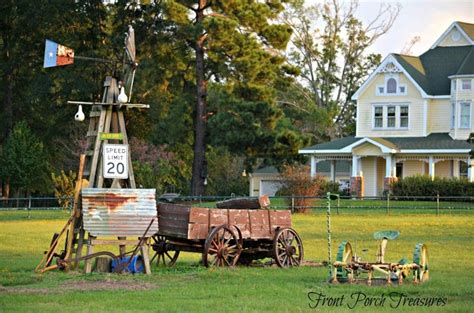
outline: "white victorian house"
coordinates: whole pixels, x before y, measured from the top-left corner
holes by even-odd
[[[317,175],[317,163],[323,160],[328,161],[332,164],[330,168],[333,172],[336,162],[348,162],[350,166],[352,193],[361,196],[380,196],[395,178],[421,174],[444,177],[465,177],[470,181],[474,181],[474,166],[470,154],[474,146],[474,24],[454,22],[441,36],[428,51],[419,56],[400,55],[395,53],[388,55],[352,97],[357,102],[356,135],[301,149],[298,153],[309,155],[311,159],[311,176]]]

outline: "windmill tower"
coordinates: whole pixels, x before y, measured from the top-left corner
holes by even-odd
[[[48,40],[46,42],[44,62],[44,67],[51,67],[72,64],[77,59],[120,65],[121,69],[120,75],[107,76],[104,80],[102,102],[68,101],[68,104],[77,105],[78,111],[75,116],[76,121],[84,121],[85,117],[82,107],[91,105],[89,127],[86,135],[87,141],[87,147],[85,153],[81,155],[78,178],[76,185],[74,206],[72,214],[66,225],[60,233],[52,239],[50,248],[36,270],[43,272],[50,269],[75,267],[83,259],[82,255],[83,245],[88,244],[88,255],[92,253],[91,240],[96,238],[90,235],[86,238],[81,207],[81,190],[84,186],[83,179],[87,181],[87,188],[96,188],[135,189],[136,186],[128,143],[128,139],[123,109],[136,108],[150,108],[145,104],[134,104],[130,103],[135,75],[138,64],[136,60],[135,37],[133,27],[129,26],[125,37],[123,61],[117,62],[110,60],[87,57],[75,56],[73,49],[69,48]],[[66,234],[65,249],[59,255],[55,252],[61,237]],[[119,243],[125,241],[125,237],[118,237],[121,256],[125,254],[125,245]],[[51,260],[55,255],[60,259],[59,266],[51,265]],[[86,259],[86,273],[91,270],[90,259]]]

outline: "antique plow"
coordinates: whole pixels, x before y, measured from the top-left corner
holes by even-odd
[[[427,247],[424,243],[419,243],[415,246],[413,258],[413,262],[411,263],[404,259],[394,263],[385,261],[385,253],[388,241],[396,239],[401,234],[397,231],[379,231],[374,233],[374,239],[381,240],[378,249],[376,262],[370,262],[362,261],[360,257],[352,250],[352,246],[348,241],[344,241],[339,245],[336,260],[332,265],[332,274],[331,283],[345,282],[349,283],[366,282],[369,286],[377,281],[381,281],[387,284],[397,283],[402,284],[404,279],[408,277],[411,271],[413,274],[413,283],[415,284],[427,281],[429,278],[428,253]]]

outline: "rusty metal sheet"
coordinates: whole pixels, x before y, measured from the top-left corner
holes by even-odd
[[[82,204],[84,229],[94,236],[133,236],[137,237],[142,236],[153,218],[157,217],[155,194],[155,189],[116,189],[94,188],[84,188],[82,191]],[[156,220],[146,235],[150,236],[158,231],[158,223]]]

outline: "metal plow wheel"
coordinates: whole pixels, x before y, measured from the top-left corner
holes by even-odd
[[[237,228],[235,226],[221,225],[221,226],[214,228],[209,234],[205,242],[204,249],[202,256],[203,264],[207,267],[215,266],[220,267],[232,267],[236,264],[242,251],[242,247],[243,241],[239,231],[236,232],[233,228]]]
[[[304,254],[302,241],[296,231],[291,228],[282,228],[276,233],[273,245],[273,249],[274,257],[276,262],[279,267],[294,267],[300,266],[303,260],[303,254]]]
[[[169,240],[167,240],[165,236],[155,235],[151,237],[153,241],[151,245],[155,253],[153,257],[150,262],[151,264],[157,258],[157,265],[160,266],[160,264],[164,266],[169,267],[173,266],[178,258],[181,251],[175,250],[169,250]]]
[[[351,244],[347,241],[343,241],[339,246],[336,258],[336,261],[344,264],[348,264],[352,259],[353,255],[353,252]],[[355,277],[349,277],[349,272],[347,269],[338,266],[337,269],[337,274],[336,274],[338,279],[351,279]]]
[[[422,243],[418,243],[415,247],[413,259],[413,263],[417,264],[419,268],[414,270],[413,273],[415,277],[415,279],[421,282],[427,281],[429,278],[429,265],[428,250],[426,245]]]

